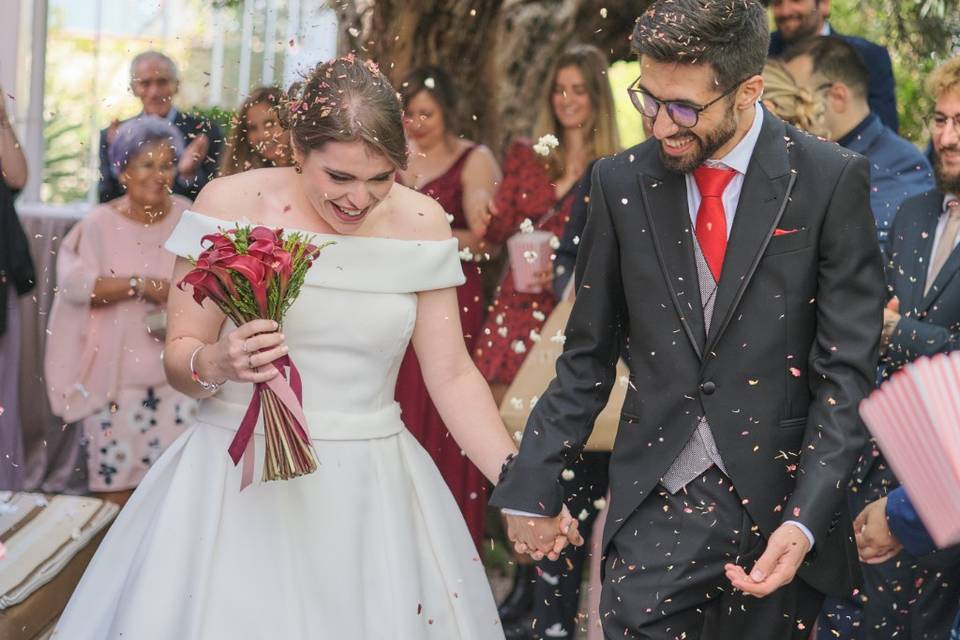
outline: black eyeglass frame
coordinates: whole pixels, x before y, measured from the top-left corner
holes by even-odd
[[[655,120],[662,106],[666,106],[668,116],[677,126],[688,129],[696,126],[699,121],[700,114],[716,103],[735,92],[743,83],[756,74],[751,74],[735,83],[719,96],[701,106],[695,105],[685,101],[662,100],[653,95],[649,91],[637,86],[642,78],[638,77],[627,89],[632,105],[643,116]],[[678,109],[685,109],[693,112],[693,123],[688,125],[678,122],[673,112]],[[643,105],[644,97],[651,99],[657,108],[653,114],[647,114]]]

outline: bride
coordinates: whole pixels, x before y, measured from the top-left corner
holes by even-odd
[[[348,57],[319,65],[291,95],[285,119],[295,147],[296,167],[260,169],[217,180],[206,186],[165,245],[178,256],[174,283],[192,268],[186,257],[200,253],[202,236],[240,221],[305,232],[336,241],[319,256],[281,329],[265,319],[233,327],[213,304],[196,305],[189,291],[171,290],[164,366],[173,387],[202,401],[197,420],[156,462],[110,530],[61,618],[56,637],[69,640],[138,639],[491,639],[504,637],[480,559],[453,499],[427,453],[405,429],[393,395],[398,368],[411,336],[432,399],[459,445],[492,483],[515,447],[503,427],[488,388],[465,350],[454,288],[465,280],[445,212],[431,199],[395,183],[395,172],[408,161],[399,105],[394,90],[373,65]],[[240,492],[241,469],[232,465],[226,450],[250,400],[253,385],[278,374],[268,363],[289,352],[302,374],[306,415],[320,467],[315,473],[288,481],[257,483]],[[565,510],[555,518],[537,518],[542,550],[554,557],[566,542],[579,540],[575,522]],[[261,423],[257,428],[255,478],[259,477],[264,447]]]

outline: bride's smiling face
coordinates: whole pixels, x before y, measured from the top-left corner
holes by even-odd
[[[385,155],[376,151],[361,141],[347,142],[330,142],[304,155],[295,150],[295,155],[302,168],[301,178],[306,196],[322,219],[339,234],[355,234],[371,212],[387,195],[395,183],[396,168]]]

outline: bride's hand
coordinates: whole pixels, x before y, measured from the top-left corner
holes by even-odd
[[[284,336],[278,330],[278,324],[271,320],[260,319],[246,323],[225,335],[217,342],[203,349],[210,352],[209,357],[216,372],[216,379],[258,383],[270,380],[279,373],[278,368],[264,366],[287,354],[289,349],[284,342]]]
[[[508,536],[517,552],[529,554],[535,560],[540,560],[546,557],[551,560],[557,560],[561,551],[569,544],[579,546],[584,543],[578,529],[578,521],[572,517],[567,508],[563,506],[561,513],[554,517],[535,517],[515,515],[505,515],[508,527]]]

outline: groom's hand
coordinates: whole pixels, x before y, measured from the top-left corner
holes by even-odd
[[[765,550],[755,564],[749,575],[737,564],[725,564],[725,572],[733,587],[756,597],[764,597],[792,581],[804,558],[810,549],[810,541],[798,526],[788,523],[783,523],[770,536]]]
[[[578,523],[564,506],[560,514],[554,517],[536,517],[505,514],[508,535],[518,553],[531,555],[534,560],[540,560],[546,557],[553,561],[559,558],[559,554],[569,542],[578,547],[584,542],[578,530]]]

